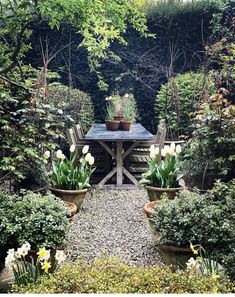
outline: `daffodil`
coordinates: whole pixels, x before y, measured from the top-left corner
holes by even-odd
[[[190,243],[190,248],[195,255],[198,255],[198,249],[197,251],[192,243]]]
[[[40,261],[47,259],[50,254],[50,251],[46,250],[44,246],[43,248],[40,248],[37,254]]]
[[[50,261],[49,263],[46,259],[46,262],[45,260],[42,266],[42,268],[47,274],[50,267],[51,269],[51,266]]]

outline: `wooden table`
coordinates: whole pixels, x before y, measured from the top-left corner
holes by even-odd
[[[125,175],[134,185],[138,185],[138,181],[136,179],[124,166],[124,160],[131,151],[141,142],[154,140],[155,136],[148,132],[141,124],[137,123],[132,125],[130,131],[124,131],[120,130],[116,131],[112,131],[106,130],[105,124],[94,124],[85,136],[85,140],[95,141],[99,143],[116,161],[116,166],[99,182],[98,186],[100,187],[104,186],[107,181],[116,173],[116,187],[123,187],[123,175]],[[116,151],[112,150],[108,144],[106,144],[111,142],[116,144]],[[124,149],[126,150],[123,151],[124,148],[123,143],[128,142],[132,144]]]

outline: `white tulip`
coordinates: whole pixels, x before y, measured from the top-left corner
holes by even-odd
[[[82,150],[82,152],[84,155],[88,153],[89,149],[89,145],[85,145]]]
[[[174,147],[170,146],[168,150],[168,153],[170,156],[174,156],[175,152]]]
[[[63,150],[58,150],[56,153],[56,156],[59,160],[63,154],[62,151]]]
[[[152,144],[150,147],[150,153],[154,151],[155,149],[155,145]]]
[[[156,155],[154,150],[153,150],[151,151],[150,152],[150,158],[153,159],[154,159]]]
[[[88,163],[89,163],[90,167],[91,166],[93,165],[95,160],[93,156],[91,156]]]
[[[45,159],[49,159],[50,155],[50,150],[49,152],[48,150],[44,152],[43,156]]]
[[[66,157],[63,153],[60,157],[60,158],[62,161],[65,160]]]
[[[90,153],[86,153],[88,154],[85,156],[85,161],[88,162],[89,162],[90,158],[91,158],[91,154]]]
[[[85,158],[80,158],[80,163],[83,163],[84,159]]]
[[[154,151],[155,155],[157,156],[158,155],[160,150],[159,151],[159,147],[156,147]]]
[[[70,147],[70,151],[72,154],[75,150],[76,147],[73,143]]]
[[[169,145],[165,145],[164,148],[164,149],[166,153],[167,155],[170,148],[170,146]]]
[[[165,157],[167,153],[165,149],[163,149],[165,148],[161,149],[161,156],[164,157]]]
[[[174,150],[175,150],[176,146],[174,142],[172,142],[170,146],[171,149]]]
[[[176,147],[176,153],[179,154],[181,153],[182,149],[181,150],[181,145],[178,144]]]

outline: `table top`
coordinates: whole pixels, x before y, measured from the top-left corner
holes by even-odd
[[[133,123],[131,126],[131,130],[129,131],[124,131],[120,130],[114,131],[107,130],[105,124],[93,124],[89,131],[88,132],[85,136],[85,139],[89,140],[102,141],[147,141],[154,140],[155,136],[145,129],[141,124],[137,123]]]

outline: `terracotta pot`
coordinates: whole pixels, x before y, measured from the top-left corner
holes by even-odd
[[[114,120],[115,121],[105,120],[106,128],[108,130],[114,131],[118,130],[120,125],[120,121]]]
[[[156,231],[155,226],[154,228],[154,223],[152,222],[151,217],[154,213],[154,207],[161,204],[161,200],[157,200],[155,201],[149,202],[145,204],[144,208],[144,212],[148,219],[151,231],[155,240],[159,241],[161,237],[161,234],[157,232]]]
[[[77,207],[74,203],[66,201],[65,202],[67,205],[70,211],[70,215],[68,215],[69,222],[71,222],[73,218],[77,212]]]
[[[88,190],[87,189],[77,190],[66,190],[50,188],[51,192],[54,194],[58,197],[65,201],[71,202],[75,204],[77,207],[77,211],[79,211],[84,199],[86,194]]]
[[[130,131],[132,122],[130,121],[121,121],[121,129],[125,131]]]
[[[174,199],[176,195],[176,193],[183,189],[183,187],[175,188],[160,188],[149,186],[145,186],[145,188],[147,191],[150,202],[151,201],[161,200],[160,199],[163,193],[166,193],[168,197],[168,199]]]
[[[164,245],[160,245],[159,248],[160,251],[163,257],[164,261],[166,265],[172,265],[175,269],[178,267],[182,268],[186,268],[186,264],[191,257],[194,257],[194,255],[190,248],[186,248],[171,246]]]

